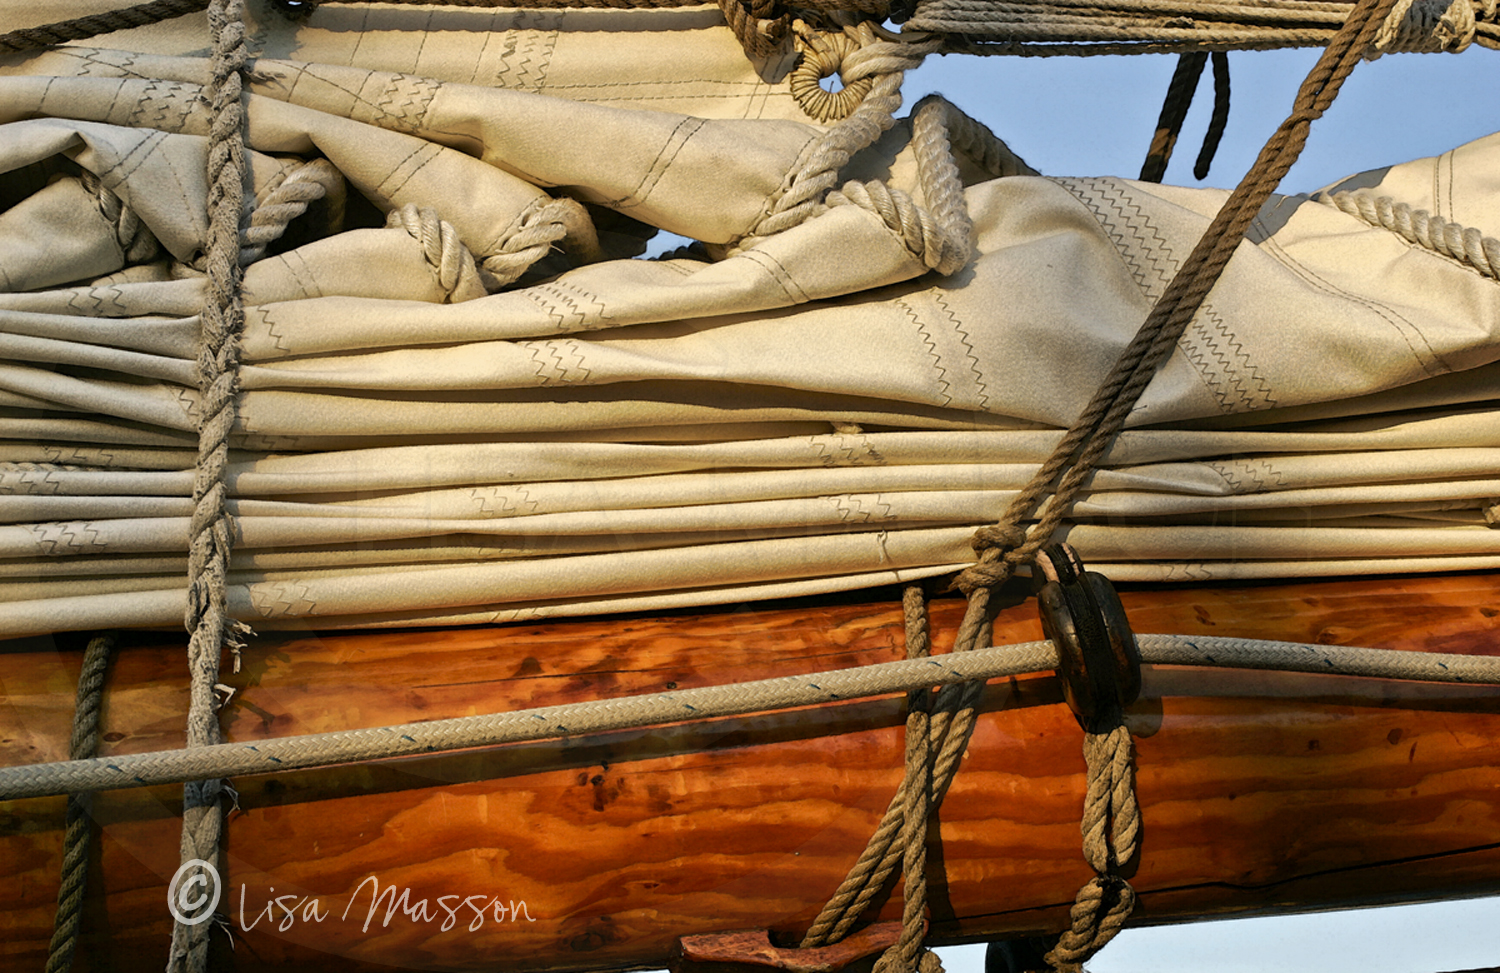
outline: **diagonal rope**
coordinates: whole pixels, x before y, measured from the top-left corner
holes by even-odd
[[[1011,502],[997,524],[977,531],[975,544],[980,560],[960,574],[954,585],[973,594],[1005,582],[1018,564],[1028,562],[1058,528],[1097,462],[1118,434],[1138,399],[1207,296],[1259,210],[1300,154],[1312,123],[1331,105],[1342,83],[1362,57],[1396,0],[1362,0],[1300,87],[1291,114],[1273,134],[1249,172],[1227,200],[1086,407],[1030,481]],[[1030,534],[1020,534],[1021,526],[1049,493],[1053,495]]]
[[[25,28],[0,35],[0,53],[13,53],[39,49],[112,32],[148,25],[205,9],[210,0],[152,0],[135,6],[72,19],[34,28]]]

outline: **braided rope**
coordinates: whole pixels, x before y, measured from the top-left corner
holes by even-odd
[[[1425,210],[1414,209],[1387,196],[1376,196],[1365,189],[1349,192],[1317,193],[1312,198],[1372,225],[1396,233],[1408,241],[1465,264],[1486,277],[1500,280],[1500,240],[1483,235],[1479,230],[1434,217]]]
[[[247,58],[242,0],[213,0],[208,10],[213,46],[208,89],[212,114],[208,156],[209,226],[206,266],[209,297],[200,316],[199,381],[199,445],[193,492],[195,507],[190,526],[188,603],[185,624],[190,633],[188,652],[191,677],[187,740],[189,749],[210,747],[221,742],[215,694],[221,654],[227,646],[238,664],[239,635],[244,626],[230,620],[225,586],[234,534],[226,504],[229,439],[235,423],[239,357],[238,339],[242,326],[240,247],[245,174],[242,76]],[[223,821],[221,802],[224,783],[216,774],[185,783],[181,860],[218,862]],[[179,920],[174,924],[168,973],[202,973],[206,968],[210,923],[185,924]]]
[[[44,973],[64,973],[71,968],[80,929],[92,830],[91,812],[92,792],[79,792],[68,795],[62,869],[53,934]],[[74,720],[69,749],[70,760],[90,759],[97,752],[104,683],[114,642],[114,636],[104,635],[90,640],[85,651],[77,689]]]

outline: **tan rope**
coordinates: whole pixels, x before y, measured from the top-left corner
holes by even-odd
[[[941,734],[944,697],[951,694],[960,701],[977,699],[983,680],[1057,669],[1059,658],[1051,642],[1034,642],[876,664],[851,669],[490,714],[266,740],[42,764],[0,767],[0,800],[176,783],[204,778],[283,772],[307,767],[344,765],[386,758],[600,733],[801,707],[942,686],[932,718],[932,735],[944,739],[935,761],[934,779],[940,783],[960,760],[966,744],[956,726]],[[1142,663],[1264,670],[1478,685],[1500,685],[1500,656],[1398,651],[1214,637],[1137,634]]]
[[[304,214],[313,203],[322,200],[327,200],[326,224],[335,232],[342,224],[347,188],[343,176],[333,164],[325,159],[314,159],[296,168],[257,204],[243,233],[239,260],[241,266],[247,266],[263,257],[269,244],[282,237],[291,222]]]
[[[439,217],[434,209],[407,204],[387,213],[386,228],[403,229],[420,244],[425,260],[436,272],[439,285],[447,296],[447,303],[457,303],[485,296],[487,292],[478,272],[473,256],[460,239],[457,230]]]
[[[1137,853],[1140,831],[1140,813],[1134,785],[1133,743],[1122,721],[1105,733],[1085,732],[1083,750],[1086,767],[1087,788],[1081,824],[1083,856],[1097,874],[1080,889],[1070,914],[1071,924],[1045,959],[1060,973],[1074,973],[1116,935],[1134,907],[1135,892],[1119,872]]]
[[[131,264],[147,261],[160,251],[159,241],[134,211],[129,207],[90,170],[85,169],[80,172],[80,181],[85,190],[94,196],[101,215],[115,229],[115,237],[126,262]]]
[[[92,831],[92,793],[85,791],[68,795],[62,869],[54,927],[44,973],[66,973],[72,966],[80,928]],[[69,749],[70,760],[92,758],[98,749],[104,683],[114,642],[112,634],[92,638],[86,647],[77,689],[74,720]]]
[[[1387,196],[1377,196],[1365,189],[1350,192],[1318,193],[1311,198],[1334,207],[1371,225],[1390,230],[1412,243],[1463,263],[1486,277],[1500,280],[1500,240],[1484,236],[1479,230],[1434,217],[1425,210],[1414,209]]]
[[[575,263],[589,263],[604,258],[596,229],[584,205],[568,197],[541,199],[524,209],[502,235],[500,243],[490,252],[481,255],[480,266],[485,285],[492,292],[519,279],[531,267],[557,247],[564,247]]]
[[[1131,409],[1202,303],[1259,210],[1301,151],[1311,124],[1332,103],[1342,83],[1358,61],[1396,0],[1362,0],[1344,29],[1324,53],[1301,86],[1292,113],[1273,134],[1250,171],[1222,207],[1078,419],[1065,434],[1056,449],[1006,509],[997,525],[977,531],[974,544],[980,555],[978,562],[960,574],[955,585],[972,593],[1005,582],[1018,564],[1028,561],[1056,532],[1093,468],[1118,433]],[[1054,494],[1030,534],[1019,534],[1021,522],[1030,516],[1048,493]]]
[[[1030,56],[1144,53],[1326,46],[1353,9],[1354,4],[1305,0],[1123,0],[921,0],[905,26],[908,31],[953,34],[945,49],[953,52],[1007,54]],[[1471,43],[1500,48],[1500,35],[1494,0],[1403,0],[1367,48],[1372,54],[1402,51],[1461,51]]]

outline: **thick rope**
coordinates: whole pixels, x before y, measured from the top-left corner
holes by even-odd
[[[107,33],[148,25],[205,9],[210,0],[153,0],[134,6],[54,23],[40,27],[17,30],[0,36],[0,54],[36,50],[76,40],[81,40]]]
[[[1134,785],[1133,743],[1122,720],[1105,733],[1085,732],[1083,751],[1085,759],[1087,787],[1081,824],[1083,856],[1097,874],[1079,891],[1070,915],[1072,924],[1045,958],[1050,965],[1061,973],[1074,973],[1116,935],[1133,908],[1136,894],[1120,872],[1137,852],[1140,830],[1140,813]]]
[[[932,691],[926,687],[908,692],[904,774],[901,789],[903,798],[901,835],[903,879],[903,928],[900,938],[879,957],[874,966],[875,973],[907,973],[918,969],[919,963],[931,955],[932,959],[922,964],[923,973],[941,973],[941,964],[925,947],[927,885],[926,878],[926,847],[929,819],[935,807],[933,800],[933,742],[930,735]],[[924,658],[930,653],[930,622],[921,585],[908,585],[902,593],[908,658]]]
[[[457,230],[450,224],[440,218],[434,209],[407,204],[387,213],[386,228],[405,230],[421,247],[424,258],[436,273],[439,285],[447,296],[446,303],[457,303],[485,296],[487,291],[481,279],[473,256],[460,239]]]
[[[942,686],[932,723],[939,724],[944,693],[956,693],[961,700],[984,680],[1055,670],[1060,661],[1051,642],[1031,642],[878,664],[830,672],[391,726],[83,760],[0,768],[0,800],[177,783],[185,781],[351,764],[386,758],[609,732],[823,704]],[[1413,652],[1214,637],[1143,634],[1135,637],[1146,664],[1237,668],[1472,685],[1500,685],[1500,657]],[[947,764],[956,764],[964,751],[951,730],[935,761],[934,779],[942,779]]]
[[[1387,196],[1377,196],[1365,189],[1349,192],[1317,193],[1312,198],[1372,225],[1396,233],[1409,242],[1458,261],[1492,279],[1500,279],[1500,240],[1484,236],[1479,230],[1431,216],[1426,210],[1414,209]]]
[[[1296,0],[1262,0],[1252,3],[1235,0],[991,0],[922,0],[904,26],[908,31],[949,34],[946,52],[1042,56],[1172,52],[1326,46],[1353,9],[1353,4]],[[1495,0],[1404,0],[1366,50],[1373,56],[1399,51],[1461,51],[1471,43],[1500,48]]]
[[[767,214],[751,232],[750,238],[768,236],[799,225],[826,210],[824,198],[837,182],[838,173],[855,153],[869,146],[894,124],[894,114],[902,103],[900,91],[905,71],[919,66],[926,56],[942,46],[937,38],[919,44],[895,43],[880,39],[868,22],[850,29],[861,46],[844,59],[840,74],[847,86],[871,78],[871,88],[852,113],[826,132],[789,174],[771,203]]]
[[[326,159],[314,159],[296,168],[274,189],[258,202],[241,237],[240,266],[247,266],[263,257],[269,244],[282,237],[291,222],[304,214],[311,204],[320,200],[328,200],[326,224],[335,232],[342,224],[347,190],[345,180],[337,168]]]
[[[53,933],[44,973],[64,973],[71,969],[80,930],[92,828],[91,812],[92,792],[79,792],[69,795],[67,803],[63,861]],[[77,689],[74,720],[69,749],[70,760],[90,759],[98,750],[104,684],[114,640],[112,635],[103,635],[90,640],[85,651]]]
[[[238,393],[239,338],[244,314],[241,298],[240,246],[245,174],[242,76],[247,58],[242,0],[212,0],[208,13],[213,45],[208,89],[212,114],[208,154],[209,224],[206,264],[209,297],[200,316],[199,381],[199,445],[193,492],[195,507],[190,528],[188,605],[184,624],[190,633],[188,652],[191,677],[187,748],[209,748],[221,741],[215,693],[221,654],[229,647],[238,665],[239,636],[245,626],[232,620],[227,609],[227,575],[234,533],[228,512],[226,475]],[[219,775],[207,775],[185,783],[181,860],[218,863],[223,820],[221,797],[225,789]],[[168,973],[201,973],[206,967],[210,921],[189,925],[174,923]]]
[[[132,264],[147,261],[156,255],[160,249],[158,240],[132,209],[124,204],[120,197],[105,186],[100,178],[91,171],[86,169],[80,171],[80,181],[85,190],[95,197],[101,216],[114,228],[116,242],[119,246],[126,262]]]
[[[1396,0],[1362,0],[1343,30],[1324,53],[1301,86],[1291,114],[1270,138],[1254,165],[1227,200],[1081,414],[1046,461],[1006,509],[997,525],[977,531],[974,544],[980,560],[959,575],[955,586],[970,593],[1004,583],[1018,564],[1029,561],[1057,530],[1097,462],[1121,430],[1132,408],[1203,302],[1259,210],[1300,154],[1311,124],[1328,108]],[[1052,496],[1029,534],[1022,534],[1020,526],[1050,492]]]
[[[492,251],[481,255],[480,264],[485,286],[492,292],[517,280],[536,263],[557,247],[564,247],[575,264],[590,263],[604,258],[594,224],[583,204],[569,197],[540,199],[526,208],[503,234],[501,241]]]

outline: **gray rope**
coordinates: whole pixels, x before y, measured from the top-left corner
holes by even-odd
[[[45,973],[64,973],[71,968],[80,929],[92,830],[91,812],[92,792],[70,794],[67,803],[63,861],[58,898],[58,905]],[[112,634],[93,638],[86,647],[77,689],[74,721],[69,750],[71,761],[94,757],[99,745],[99,726],[104,684],[114,640]]]
[[[1041,641],[898,661],[823,673],[417,723],[84,760],[0,768],[0,800],[162,784],[364,762],[376,759],[585,735],[822,704],[1056,669],[1059,661],[1052,643]],[[1147,634],[1136,636],[1145,663],[1256,669],[1460,684],[1500,685],[1500,657],[1397,651],[1229,638]],[[937,775],[962,752],[946,746],[937,756]],[[943,692],[974,692],[973,687],[955,687]]]
[[[238,657],[240,625],[228,613],[226,582],[234,533],[227,508],[229,439],[235,424],[240,340],[244,314],[241,296],[241,227],[245,179],[243,73],[247,58],[242,0],[213,0],[207,12],[213,45],[209,87],[212,115],[207,168],[209,227],[206,265],[209,296],[201,313],[198,362],[200,415],[199,442],[193,493],[195,507],[190,528],[188,604],[184,623],[190,633],[188,659],[191,676],[187,736],[188,752],[218,744],[221,738],[215,694],[221,655],[227,647]],[[221,774],[185,777],[181,861],[218,862],[223,823]],[[168,973],[202,973],[206,968],[210,921],[191,924],[174,923]]]

